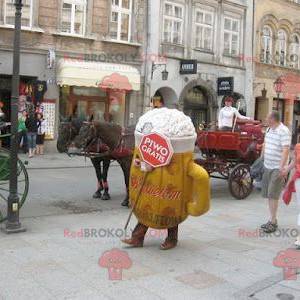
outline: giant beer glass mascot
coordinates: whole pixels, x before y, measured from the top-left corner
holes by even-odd
[[[189,216],[199,216],[209,211],[210,201],[210,183],[209,176],[203,168],[194,163],[193,155],[196,137],[195,129],[190,118],[183,113],[175,109],[162,108],[149,111],[140,118],[135,131],[135,148],[130,177],[130,199],[133,212],[138,221],[130,239],[123,240],[124,243],[134,247],[143,247],[144,238],[149,227],[157,229],[168,229],[168,235],[161,247],[162,251],[173,248],[177,245],[178,235],[178,225]]]

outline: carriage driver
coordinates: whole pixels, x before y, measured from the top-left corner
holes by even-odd
[[[219,113],[218,124],[219,129],[225,131],[231,131],[233,126],[234,121],[234,117],[236,117],[240,119],[251,120],[251,118],[243,116],[239,112],[236,108],[232,106],[234,101],[232,97],[229,96],[225,98],[225,106],[221,109]]]

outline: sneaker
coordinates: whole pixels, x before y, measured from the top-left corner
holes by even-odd
[[[272,221],[268,221],[267,223],[261,225],[261,228],[264,229],[268,227],[271,222]]]
[[[270,222],[268,226],[262,230],[266,233],[273,233],[277,231],[278,227],[277,223],[272,223]]]

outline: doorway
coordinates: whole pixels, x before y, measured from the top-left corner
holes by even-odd
[[[208,105],[208,99],[205,92],[201,86],[196,86],[188,90],[188,91],[184,99],[184,113],[190,117],[196,129],[198,129],[202,124],[204,125],[208,123],[208,112],[209,114]]]

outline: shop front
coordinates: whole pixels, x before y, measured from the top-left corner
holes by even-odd
[[[139,113],[134,109],[135,105],[134,100],[140,96],[140,73],[136,68],[128,65],[120,65],[105,63],[86,62],[61,59],[58,64],[58,68],[57,81],[60,86],[60,106],[59,108],[61,117],[75,117],[84,120],[108,121],[116,123],[122,126],[126,126],[130,125],[130,119]]]
[[[234,106],[239,107],[240,113],[250,116],[254,116],[254,108],[252,104],[252,91],[246,85],[248,73],[246,74],[244,69],[240,68],[227,68],[223,66],[207,64],[194,60],[168,58],[165,68],[168,72],[168,76],[167,80],[161,80],[162,76],[157,70],[153,75],[153,79],[150,82],[150,107],[156,107],[165,106],[169,108],[176,108],[182,111],[191,118],[195,128],[210,126],[216,127],[217,123],[218,110],[224,106],[224,98],[229,95],[233,97],[235,101]]]

